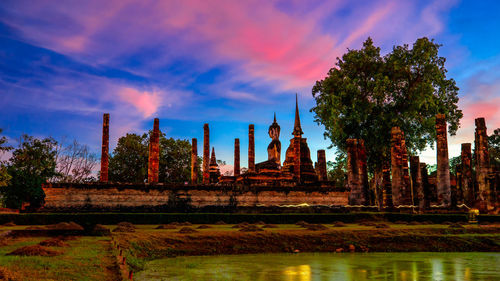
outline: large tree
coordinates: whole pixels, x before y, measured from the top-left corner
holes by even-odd
[[[109,164],[109,180],[117,182],[147,182],[149,134],[143,134],[142,136],[135,134],[128,134],[120,138],[116,147],[110,157]],[[166,138],[164,133],[160,133],[160,146],[159,169],[159,182],[167,183],[172,182],[180,183],[190,181],[191,153],[191,145],[189,141],[170,138]],[[201,178],[200,170],[197,178]]]
[[[456,133],[462,113],[457,107],[458,97],[458,88],[453,79],[446,78],[445,58],[438,56],[439,45],[426,38],[419,38],[410,49],[408,45],[395,46],[391,52],[384,56],[380,55],[380,48],[375,46],[369,37],[360,50],[349,50],[341,58],[337,58],[336,66],[330,69],[326,78],[317,82],[311,91],[317,105],[310,110],[315,113],[315,121],[325,126],[325,135],[341,153],[346,153],[346,139],[351,138],[364,139],[368,154],[368,166],[371,171],[380,174],[383,162],[388,160],[390,156],[391,127],[398,126],[404,131],[407,148],[412,155],[429,145],[433,146],[436,137],[435,124],[435,115],[439,113],[445,114],[451,136]]]
[[[23,202],[29,202],[31,207],[35,208],[41,206],[44,201],[45,195],[40,185],[57,175],[56,168],[56,147],[57,143],[53,138],[38,139],[27,135],[23,135],[20,140],[19,147],[14,150],[7,169],[10,176],[12,177],[8,186],[4,188],[4,196],[6,207],[19,208]]]
[[[148,145],[148,138],[147,134],[140,135],[128,133],[124,136],[119,138],[117,145],[110,156],[109,161],[109,180],[115,182],[130,182],[134,183],[145,182],[147,178]]]

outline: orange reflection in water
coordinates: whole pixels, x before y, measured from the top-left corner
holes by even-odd
[[[310,265],[300,265],[298,266],[290,266],[285,268],[282,273],[286,278],[287,281],[311,281],[311,269]]]

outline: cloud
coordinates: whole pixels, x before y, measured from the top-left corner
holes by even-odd
[[[78,9],[65,1],[49,8],[44,4],[27,5],[21,1],[8,4],[5,23],[23,32],[26,39],[56,51],[73,56],[91,63],[106,63],[149,74],[162,68],[176,58],[187,56],[200,61],[196,68],[224,63],[232,64],[245,71],[237,77],[245,82],[254,78],[271,83],[279,83],[281,89],[309,87],[319,78],[325,75],[334,62],[347,48],[359,47],[360,43],[370,34],[383,40],[390,38],[391,44],[405,38],[423,35],[433,35],[443,30],[442,13],[449,9],[454,1],[433,1],[423,5],[416,5],[416,2],[378,1],[354,3],[350,1],[325,1],[306,4],[293,3],[289,5],[276,1],[210,1],[186,0],[182,1],[108,1],[104,4],[100,1],[87,1],[78,3]],[[146,50],[159,55],[143,59],[141,67],[126,65],[125,61]],[[17,5],[24,6],[21,11]],[[350,12],[342,12],[348,8]]]
[[[145,91],[141,92],[135,89],[128,87],[124,87],[118,91],[118,96],[124,101],[135,107],[138,111],[142,113],[143,117],[149,117],[155,113],[160,106],[160,95],[157,91],[149,92]]]

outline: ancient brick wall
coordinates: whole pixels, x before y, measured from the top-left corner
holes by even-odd
[[[342,206],[347,205],[348,197],[348,192],[330,191],[322,187],[301,189],[293,190],[274,190],[268,187],[256,187],[240,190],[235,190],[214,186],[164,186],[160,188],[145,188],[148,186],[126,186],[109,184],[106,188],[89,185],[85,188],[85,185],[77,186],[69,184],[47,184],[43,188],[46,195],[44,209],[77,209],[81,208],[102,209],[136,208],[175,205],[181,203],[193,208],[214,207],[266,207],[290,205],[296,205],[306,203],[310,205],[327,205]]]

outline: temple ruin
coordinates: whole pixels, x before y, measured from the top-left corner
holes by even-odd
[[[367,160],[367,150],[364,139],[346,139],[347,164],[346,185],[340,188],[328,179],[326,151],[322,149],[317,151],[317,162],[313,165],[310,150],[301,125],[298,101],[296,96],[294,125],[288,147],[281,162],[282,149],[280,138],[281,129],[275,113],[267,132],[270,138],[267,148],[267,160],[255,164],[255,125],[248,125],[248,171],[240,167],[240,138],[234,138],[234,169],[232,175],[221,175],[214,148],[210,146],[209,123],[203,125],[203,149],[201,166],[198,155],[197,138],[191,140],[191,180],[183,184],[159,183],[160,131],[158,118],[154,119],[153,129],[150,134],[149,145],[147,183],[114,183],[108,181],[110,115],[103,114],[101,166],[98,183],[72,184],[43,184],[46,196],[44,209],[85,208],[105,207],[110,209],[133,208],[147,208],[167,210],[215,208],[269,208],[302,205],[333,208],[368,208],[372,210],[393,210],[417,212],[465,210],[469,208],[479,208],[483,213],[492,210],[498,205],[499,172],[490,166],[485,118],[477,118],[473,154],[470,142],[462,144],[460,162],[454,175],[450,173],[447,136],[446,115],[436,114],[436,149],[437,169],[435,173],[428,174],[427,165],[416,155],[409,155],[403,130],[397,126],[391,129],[390,158],[382,163],[379,182],[368,181]],[[197,178],[201,168],[202,179]]]

